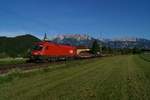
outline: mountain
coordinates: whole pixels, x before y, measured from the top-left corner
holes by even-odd
[[[25,34],[27,35],[23,35],[15,37],[0,37],[0,57],[7,57],[8,55],[8,57],[12,56],[10,57],[24,56],[27,52],[29,49],[30,48],[31,48],[33,43],[36,42],[41,41],[41,40],[34,36],[29,34]]]
[[[91,37],[87,35],[74,34],[70,35],[66,34],[68,35],[60,35],[56,37],[53,41],[54,42],[56,42],[62,44],[67,44],[77,46],[84,46],[91,47],[94,41],[97,40],[99,44],[103,44],[103,46],[113,48],[131,48],[129,49],[135,48],[146,49],[150,49],[150,40],[139,38],[135,38],[129,37],[114,39],[110,39],[98,40]]]
[[[82,46],[91,47],[93,43],[95,40],[95,39],[87,35],[73,34],[69,35],[71,34],[66,34],[68,35],[60,35],[58,36],[54,39],[52,41],[60,44],[64,44],[76,46]]]
[[[135,48],[146,49],[150,49],[150,40],[139,38],[131,38],[127,39],[128,38],[124,39],[120,39],[110,40],[106,39],[108,40],[103,40],[103,42],[106,47],[115,48],[132,48],[130,49]]]

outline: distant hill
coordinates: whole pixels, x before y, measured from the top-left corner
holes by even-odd
[[[29,49],[30,48],[31,48],[33,43],[36,42],[41,41],[41,40],[34,36],[29,34],[24,35],[15,37],[0,37],[0,57],[11,57],[24,56],[27,52]]]
[[[135,48],[146,49],[150,49],[150,40],[140,38],[137,38],[133,39],[125,39],[111,40],[104,40],[103,42],[105,46],[112,48],[132,48],[130,49]]]

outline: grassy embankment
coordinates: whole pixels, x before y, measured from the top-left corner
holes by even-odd
[[[49,67],[51,68],[25,73],[12,73],[14,74],[4,76],[0,78],[0,100],[57,100],[130,100],[150,100],[150,62],[146,61],[142,59],[137,55],[125,55],[123,56],[119,56],[104,58],[99,58],[90,60],[74,61],[68,62],[64,64],[60,65],[55,65]]]
[[[20,64],[25,62],[27,60],[23,58],[1,58],[0,61],[0,65],[13,64]]]

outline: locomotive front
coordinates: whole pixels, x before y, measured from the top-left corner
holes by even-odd
[[[59,44],[48,41],[45,41],[41,42],[35,43],[31,52],[30,60],[33,61],[50,61],[63,60],[61,59],[65,60],[75,58],[77,53],[76,54],[77,50],[76,52],[76,47],[72,46]]]
[[[44,45],[43,44],[39,42],[40,43],[35,43],[32,48],[30,56],[30,60],[32,61],[41,60],[43,56],[44,50]]]

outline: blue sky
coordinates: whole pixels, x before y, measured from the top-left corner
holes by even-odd
[[[150,39],[150,0],[0,0],[0,36],[14,36],[29,33],[39,37],[42,37],[45,32],[50,36],[53,36],[57,34],[62,34],[66,33],[70,34],[73,33],[88,34],[92,36],[102,36],[103,38],[107,38],[130,37],[140,37]]]

